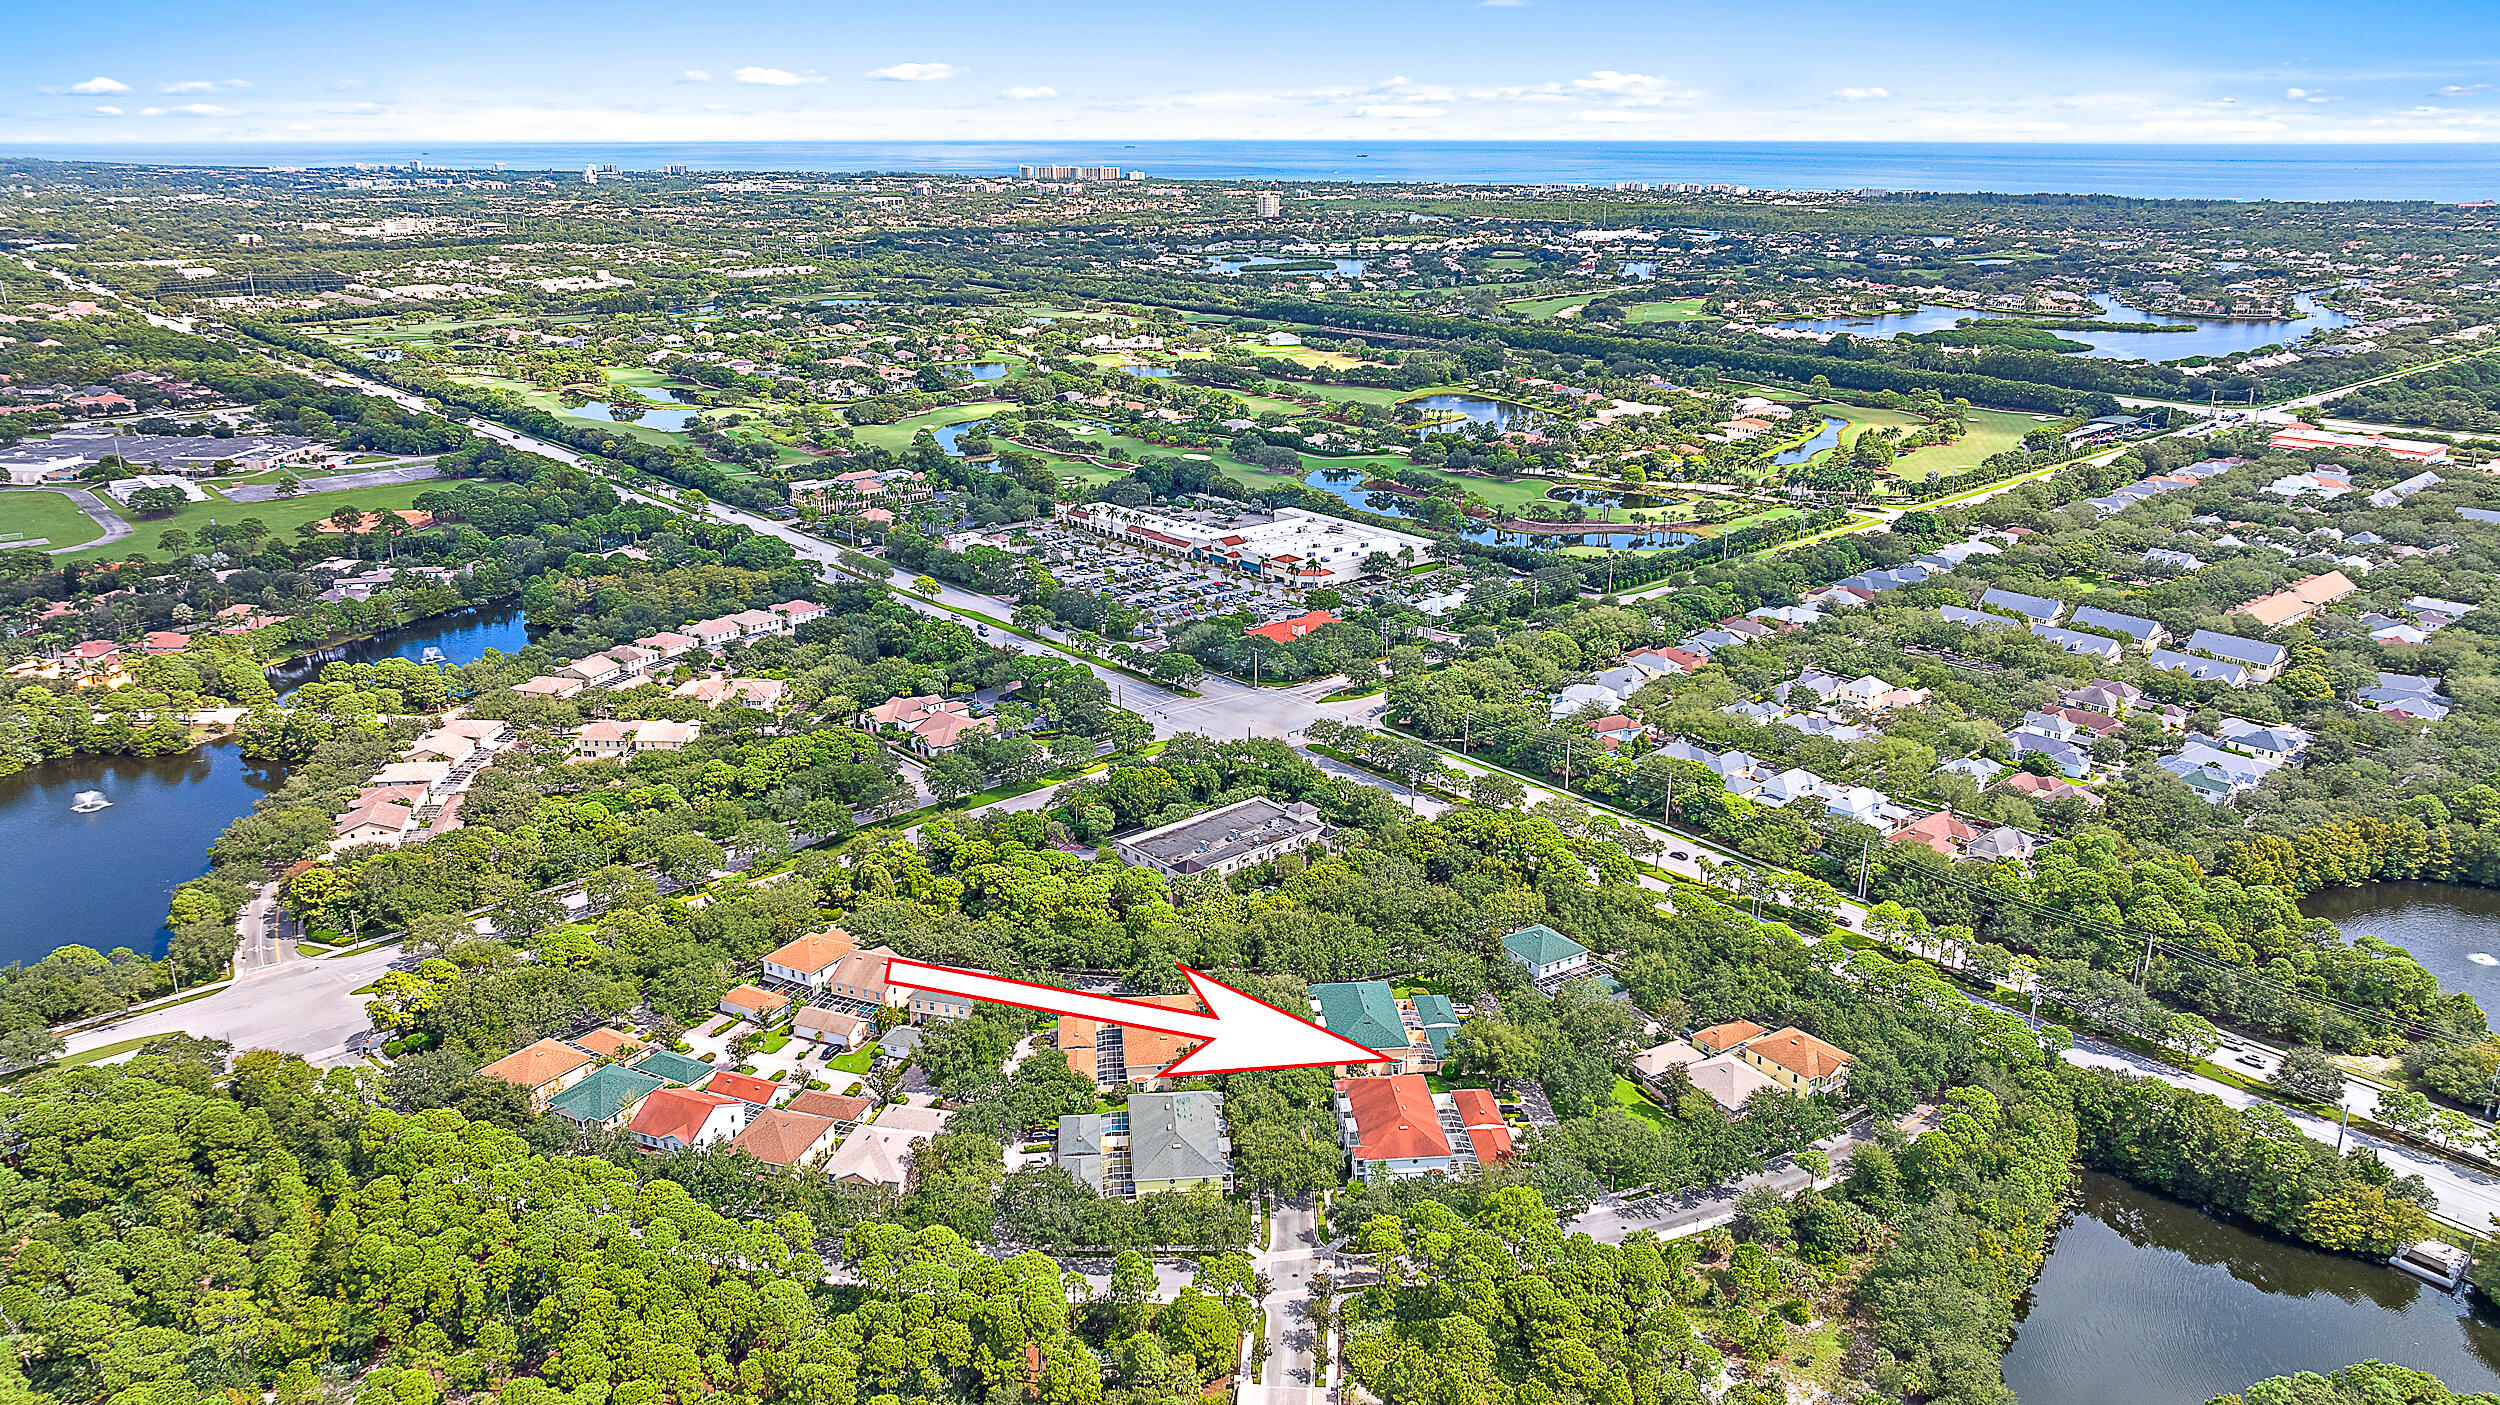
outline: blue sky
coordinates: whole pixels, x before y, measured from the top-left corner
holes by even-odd
[[[590,4],[124,0],[109,9],[29,0],[13,7],[0,55],[0,141],[148,143],[203,141],[670,141],[976,139],[1471,139],[2287,142],[2469,141],[2500,137],[2500,3],[2414,3],[1969,3],[1617,3],[1613,0],[1266,0],[1257,4],[812,3]]]

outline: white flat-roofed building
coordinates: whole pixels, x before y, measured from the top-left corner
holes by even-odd
[[[1426,559],[1432,543],[1429,538],[1297,508],[1280,508],[1272,514],[1214,513],[1187,515],[1093,503],[1059,506],[1059,518],[1069,525],[1129,543],[1232,568],[1268,580],[1305,587],[1342,585],[1370,574],[1362,563],[1378,555],[1412,563]]]

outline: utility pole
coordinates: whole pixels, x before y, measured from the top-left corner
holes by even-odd
[[[2153,950],[2154,937],[2152,933],[2147,932],[2145,951],[2140,966],[2137,984],[2142,987],[2149,979],[2149,965]]]
[[[2343,1118],[2339,1124],[2338,1137],[2336,1147],[2336,1153],[2339,1157],[2342,1153],[2351,1115],[2351,1107],[2347,1104],[2344,1108]]]

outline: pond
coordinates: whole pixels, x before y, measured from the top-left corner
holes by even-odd
[[[2042,1272],[2023,1306],[2015,1341],[2003,1361],[2006,1380],[2024,1405],[2196,1405],[2264,1378],[2304,1370],[2323,1372],[2374,1358],[2434,1373],[2460,1393],[2500,1390],[2500,1322],[2485,1307],[2445,1294],[2382,1264],[2325,1254],[2208,1216],[2106,1176],[2086,1173],[2072,1217],[2057,1232]]]
[[[964,454],[959,442],[967,435],[985,429],[989,422],[984,418],[934,427],[931,431],[932,437],[943,453],[960,458]]]
[[[1618,277],[1640,280],[1653,280],[1656,276],[1659,264],[1652,261],[1623,262],[1617,269]]]
[[[1174,367],[1131,365],[1118,368],[1125,373],[1136,376],[1161,379],[1178,377],[1179,371]]]
[[[566,407],[560,412],[564,417],[598,423],[628,423],[668,432],[679,432],[701,414],[701,407],[688,406],[679,408],[664,404],[657,408],[628,408],[622,418],[612,412],[615,408],[609,401],[589,400],[578,406]],[[665,388],[637,388],[637,392],[657,401],[661,396],[653,393]]]
[[[962,372],[977,381],[997,380],[1006,376],[1010,368],[1005,362],[985,361],[984,362],[948,363],[944,368]]]
[[[1535,549],[1557,549],[1567,546],[1596,546],[1617,549],[1651,549],[1687,545],[1701,539],[1693,534],[1668,530],[1663,526],[1633,527],[1621,530],[1580,533],[1526,533],[1501,529],[1477,522],[1457,531],[1462,538],[1487,544],[1529,547]],[[1412,498],[1363,488],[1368,475],[1339,468],[1321,467],[1305,475],[1304,482],[1339,499],[1350,507],[1379,515],[1415,521],[1427,520],[1414,510]]]
[[[1329,268],[1292,269],[1289,276],[1362,278],[1367,275],[1369,260],[1345,258],[1323,260],[1304,258],[1293,259],[1265,256],[1213,255],[1208,258],[1212,269],[1218,273],[1237,274],[1246,270],[1256,272],[1282,265],[1325,262],[1334,266]]]
[[[2438,980],[2443,989],[2470,993],[2488,1014],[2500,1016],[2500,890],[2434,883],[2384,882],[2320,890],[2298,903],[2303,915],[2333,920],[2346,937],[2372,936],[2405,949]]]
[[[1449,431],[1459,423],[1445,417],[1454,411],[1469,423],[1495,425],[1504,430],[1528,428],[1536,412],[1528,407],[1477,395],[1444,392],[1401,402],[1442,418],[1442,422],[1426,426],[1419,434]]]
[[[512,655],[527,645],[534,636],[517,604],[508,603],[456,611],[435,616],[278,665],[267,672],[274,689],[283,694],[312,681],[329,662],[370,663],[394,657],[423,661],[428,648],[441,650],[440,662],[455,666],[478,662],[490,650]]]
[[[106,953],[118,945],[161,956],[171,935],[163,926],[170,891],[209,869],[205,851],[232,820],[248,812],[283,779],[282,769],[243,759],[236,744],[221,743],[165,758],[79,756],[46,761],[0,780],[0,849],[10,860],[0,866],[0,962],[33,962],[63,944],[82,944]],[[91,813],[74,813],[71,807],[81,791],[100,791],[111,805]]]
[[[1848,422],[1843,419],[1828,416],[1823,418],[1819,431],[1811,439],[1774,454],[1773,464],[1788,465],[1806,462],[1822,451],[1836,447]]]
[[[2293,299],[2301,319],[2284,321],[2238,321],[2149,314],[2109,296],[2095,299],[2101,318],[2112,323],[2186,325],[2194,330],[2174,333],[2059,330],[2055,335],[2087,344],[2092,350],[2074,354],[2102,359],[2173,361],[2193,356],[2219,356],[2269,345],[2289,343],[2313,334],[2348,325],[2351,319],[2303,293]],[[1787,328],[1881,339],[1951,329],[1963,319],[2001,316],[1966,309],[1923,304],[1914,311],[1870,317],[1807,319],[1780,323]]]

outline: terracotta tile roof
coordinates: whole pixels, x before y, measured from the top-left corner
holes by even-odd
[[[726,1069],[714,1073],[704,1086],[703,1090],[759,1105],[769,1104],[782,1090],[779,1083],[751,1075],[741,1074]]]
[[[1766,1033],[1766,1028],[1750,1021],[1739,1020],[1726,1022],[1696,1031],[1691,1037],[1691,1042],[1697,1047],[1712,1051],[1723,1051]]]
[[[1747,1052],[1806,1078],[1822,1078],[1840,1074],[1853,1059],[1852,1055],[1797,1028],[1787,1027],[1754,1039],[1746,1045]]]
[[[479,1075],[503,1079],[528,1089],[536,1089],[578,1070],[594,1061],[592,1056],[556,1040],[542,1039],[480,1069]]]
[[[846,931],[837,927],[799,937],[766,955],[763,961],[790,969],[810,973],[824,970],[857,948],[856,940]]]
[[[599,1028],[574,1038],[567,1042],[602,1058],[619,1058],[629,1049],[640,1047],[642,1042],[627,1033],[609,1028]]]
[[[695,1090],[662,1087],[649,1094],[629,1125],[631,1133],[662,1140],[672,1136],[691,1146],[716,1107],[737,1105],[738,1100]]]
[[[1507,1158],[1512,1154],[1513,1140],[1511,1132],[1501,1115],[1496,1100],[1488,1090],[1475,1088],[1464,1088],[1453,1091],[1452,1099],[1478,1160],[1487,1163]]]
[[[736,1008],[765,1012],[778,1011],[791,1003],[787,997],[751,984],[742,984],[732,988],[722,996],[723,1002]]]
[[[1340,1079],[1335,1090],[1347,1100],[1355,1128],[1357,1143],[1350,1153],[1357,1162],[1426,1159],[1450,1156],[1451,1150],[1426,1081],[1421,1075]]]
[[[756,1114],[752,1121],[729,1143],[732,1147],[764,1161],[779,1165],[796,1165],[813,1153],[839,1125],[832,1119],[777,1109],[768,1109]]]
[[[835,1094],[821,1090],[808,1090],[797,1095],[787,1106],[787,1111],[846,1122],[855,1122],[864,1117],[873,1104],[869,1098]]]

